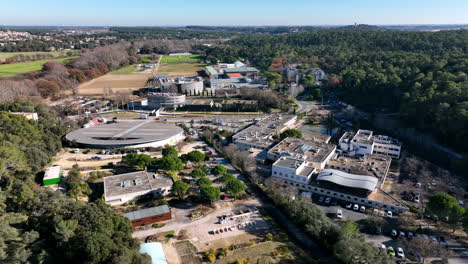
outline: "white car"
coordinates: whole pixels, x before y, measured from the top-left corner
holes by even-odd
[[[360,208],[360,212],[364,213],[366,209],[364,206],[361,206]]]
[[[359,209],[359,205],[358,204],[354,204],[353,209],[353,210],[358,211]]]
[[[384,250],[385,252],[386,250],[386,246],[383,244],[381,244],[380,247],[380,249]]]
[[[336,215],[336,216],[338,219],[342,219],[343,217],[343,213],[341,209],[338,209]]]
[[[351,209],[353,205],[352,204],[352,203],[348,204],[346,206],[347,209]]]
[[[388,218],[392,218],[393,216],[393,215],[392,211],[387,211],[387,216]]]
[[[406,257],[405,256],[403,249],[400,247],[398,247],[397,250],[397,257],[402,258]]]
[[[73,153],[79,153],[81,151],[77,148],[73,150]]]
[[[397,230],[393,229],[391,231],[391,236],[396,237],[398,234]]]

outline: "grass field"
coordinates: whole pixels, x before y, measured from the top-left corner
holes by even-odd
[[[161,63],[199,63],[205,57],[202,55],[182,55],[178,56],[163,56],[162,60],[161,58]]]
[[[41,52],[0,52],[0,61],[2,61],[6,59],[7,58],[22,54],[25,55],[30,55],[28,56],[39,54],[48,54],[54,56],[52,57],[66,56],[67,52],[68,52],[71,50],[64,50],[62,51]],[[80,52],[78,51],[72,51],[73,52]]]
[[[132,73],[136,71],[136,65],[128,65],[130,66],[126,66],[122,68],[111,72],[111,74],[121,75],[122,74],[128,74]]]
[[[161,65],[158,72],[165,73],[166,73],[170,76],[179,76],[181,75],[186,76],[190,76],[197,75],[197,71],[202,71],[206,65],[204,64],[193,64],[183,63],[181,64],[165,64]]]
[[[217,260],[213,263],[220,264],[228,264],[236,262],[236,260],[244,259],[248,259],[250,261],[247,263],[276,263],[273,257],[272,259],[271,253],[276,249],[282,246],[285,246],[285,244],[280,242],[269,241],[265,242],[249,247],[240,249],[229,252],[229,255],[219,260]],[[294,263],[293,261],[289,263]]]
[[[4,77],[17,75],[18,74],[41,70],[43,64],[52,60],[41,60],[39,61],[29,62],[10,64],[6,64],[0,65],[0,77]],[[67,57],[65,58],[52,59],[55,61],[63,62],[65,63],[74,59],[79,58],[77,57]]]

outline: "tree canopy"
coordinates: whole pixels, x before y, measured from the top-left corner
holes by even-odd
[[[225,166],[221,165],[216,165],[213,169],[213,173],[215,176],[219,176],[224,174],[227,173],[227,168]]]
[[[296,129],[289,129],[285,130],[281,135],[282,140],[283,139],[287,137],[302,138],[302,132]]]
[[[233,180],[229,180],[226,184],[226,187],[227,191],[230,195],[234,196],[235,199],[245,191],[247,187],[246,186],[244,183],[239,180],[235,179],[231,179]]]
[[[180,180],[176,180],[178,181],[175,181],[172,187],[172,191],[175,195],[179,197],[179,199],[183,199],[183,198],[188,191],[190,185]]]

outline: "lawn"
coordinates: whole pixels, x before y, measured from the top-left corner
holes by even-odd
[[[132,73],[136,71],[136,65],[128,65],[130,66],[126,66],[122,68],[111,72],[111,74],[115,74],[117,75],[124,74],[128,74]]]
[[[179,56],[163,56],[162,60],[161,58],[161,63],[198,63],[205,58],[204,57],[203,55],[181,55]]]
[[[271,241],[263,242],[249,247],[238,249],[233,251],[229,251],[227,256],[221,259],[216,260],[214,263],[219,264],[228,264],[236,262],[236,260],[247,259],[250,261],[247,263],[275,263],[279,262],[279,258],[284,260],[285,256],[278,256],[276,260],[272,255],[272,252],[283,246],[286,246],[286,244],[279,242]],[[291,256],[288,256],[285,258],[291,260]],[[288,263],[294,263],[293,261]]]
[[[159,68],[159,72],[166,73],[167,73],[171,76],[186,75],[186,76],[193,75],[197,75],[198,71],[202,71],[206,65],[204,64],[190,64],[184,63],[182,64],[169,64],[163,65]]]
[[[0,65],[0,77],[4,77],[17,75],[18,74],[41,70],[43,64],[52,60],[41,60],[39,61],[29,62],[10,64],[6,64]],[[58,61],[64,63],[68,62],[74,59],[79,58],[77,57],[65,57],[67,58],[63,58],[53,59],[53,61]]]

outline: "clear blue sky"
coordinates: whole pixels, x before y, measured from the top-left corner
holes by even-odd
[[[70,1],[62,0],[0,0],[0,25],[121,25],[125,26],[142,25],[148,26],[175,25],[348,25],[355,22],[365,24],[468,24],[468,0],[321,0],[231,0],[227,1],[219,0],[163,0],[81,0]]]

